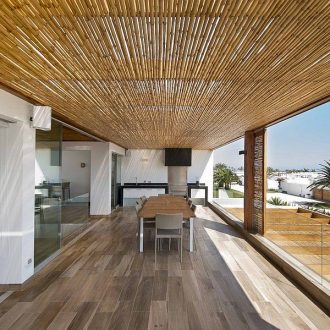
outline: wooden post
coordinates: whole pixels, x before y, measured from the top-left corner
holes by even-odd
[[[266,213],[267,193],[267,148],[267,132],[266,127],[263,131],[263,179],[263,211],[262,228],[260,233],[259,231],[259,234],[264,235],[265,231],[266,231],[265,226],[266,228]]]
[[[244,228],[250,232],[253,228],[253,208],[254,186],[254,131],[247,131],[245,134],[245,139],[244,144],[245,144],[244,167]]]
[[[266,202],[266,171],[265,167],[266,163],[265,158],[265,146],[266,142],[265,135],[266,130],[264,128],[254,133],[254,193],[253,216],[253,229],[263,236],[264,230]]]

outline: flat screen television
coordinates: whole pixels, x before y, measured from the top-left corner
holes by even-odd
[[[191,166],[192,153],[192,149],[190,148],[165,148],[165,166]]]

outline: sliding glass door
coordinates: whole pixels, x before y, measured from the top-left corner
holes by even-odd
[[[61,230],[62,234],[62,240],[67,238],[70,239],[71,234],[75,235],[75,233],[89,223],[90,217],[89,213],[90,209],[90,174],[91,154],[91,150],[65,150],[65,144],[62,151],[62,185],[63,189],[62,208]]]
[[[61,158],[62,126],[53,121],[51,131],[45,131],[37,130],[36,135],[36,148],[35,171],[35,243],[34,256],[35,266],[37,266],[53,254],[60,249],[61,235],[61,207],[62,193],[61,170]]]

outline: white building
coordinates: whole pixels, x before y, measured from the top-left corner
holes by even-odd
[[[319,172],[299,172],[295,173],[283,173],[279,176],[270,176],[267,180],[268,189],[278,189],[279,185],[277,179],[282,178],[283,180],[280,184],[282,191],[292,195],[304,197],[308,198],[312,197],[313,193],[311,189],[308,188],[309,185],[312,184],[319,175]]]

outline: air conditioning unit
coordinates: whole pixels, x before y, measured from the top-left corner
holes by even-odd
[[[33,109],[33,114],[31,120],[31,127],[42,130],[47,131],[51,130],[51,107],[47,106],[34,106]]]

